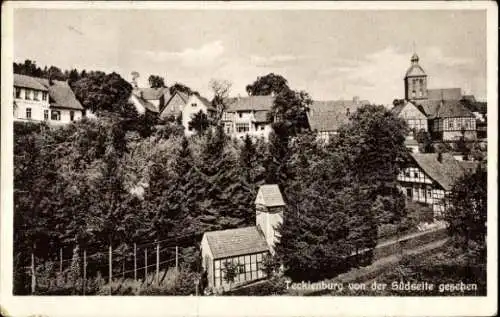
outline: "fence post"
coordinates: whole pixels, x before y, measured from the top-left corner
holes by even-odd
[[[63,261],[62,256],[63,258],[62,252],[62,248],[60,248],[60,257],[59,255],[60,259],[59,272],[62,273],[62,263]]]
[[[86,270],[87,266],[86,257],[86,251],[84,248],[83,255],[83,259],[84,263],[83,268],[83,295],[85,295],[86,291]]]
[[[178,246],[176,246],[176,254],[175,263],[176,271],[178,271]]]
[[[134,243],[134,279],[136,282],[137,278],[137,266],[136,249],[136,243]]]
[[[145,250],[145,277],[144,279],[147,285],[147,264],[148,266],[147,261],[147,247]]]
[[[111,285],[112,277],[112,248],[110,244],[109,249],[109,282]]]
[[[36,285],[35,269],[35,265],[34,254],[32,250],[31,255],[31,293],[33,294],[35,293]]]
[[[157,241],[156,252],[156,281],[158,285],[159,282],[159,244]]]

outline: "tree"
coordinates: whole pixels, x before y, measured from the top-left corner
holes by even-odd
[[[81,78],[73,84],[73,89],[77,98],[82,104],[84,108],[89,109],[94,113],[101,114],[105,112],[121,114],[127,117],[130,113],[134,113],[133,106],[128,103],[129,98],[133,87],[117,73],[106,74],[103,72],[91,72],[87,75],[80,75]]]
[[[157,75],[150,75],[148,79],[149,84],[151,88],[161,88],[166,87],[164,80],[164,78]]]
[[[231,89],[232,83],[226,80],[222,80],[210,79],[210,85],[212,90],[214,94],[214,97],[212,101],[212,105],[217,109],[217,112],[215,120],[216,124],[221,124],[222,115],[226,108],[226,101],[229,95],[230,87]]]
[[[307,117],[307,112],[312,102],[312,100],[308,93],[304,91],[299,91],[287,90],[286,89],[278,93],[273,103],[272,112],[272,116],[275,122],[282,123],[287,130],[290,136],[295,136],[300,133],[309,129],[309,125]]]
[[[264,76],[259,77],[251,84],[246,86],[246,90],[248,94],[252,96],[261,95],[269,95],[273,94],[275,95],[285,90],[290,90],[287,80],[283,76],[272,73],[270,73]]]
[[[189,127],[190,129],[194,129],[198,135],[200,135],[204,133],[208,128],[210,124],[207,114],[200,110],[199,112],[193,115],[191,120],[189,123]]]
[[[428,132],[423,129],[422,129],[418,131],[416,135],[416,139],[419,144],[419,146],[421,150],[421,152],[426,153],[431,153],[434,151],[433,144],[431,137],[429,132]]]
[[[486,263],[486,237],[487,203],[488,199],[487,192],[487,170],[480,165],[475,172],[466,174],[457,181],[453,187],[449,199],[449,203],[450,207],[445,212],[445,219],[449,224],[448,230],[454,244],[462,250],[471,261],[478,263]]]
[[[468,160],[469,158],[470,150],[466,141],[465,136],[465,130],[462,129],[461,134],[461,135],[455,144],[455,147],[458,152],[462,154],[463,160]]]
[[[184,93],[188,95],[194,94],[199,96],[199,94],[198,92],[193,90],[189,87],[181,83],[177,82],[175,83],[169,87],[169,91],[172,96],[175,92],[180,92]]]

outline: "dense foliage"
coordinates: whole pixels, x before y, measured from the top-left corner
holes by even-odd
[[[286,169],[286,173],[279,174],[279,182],[284,189],[287,202],[287,211],[280,229],[281,241],[277,246],[278,256],[284,263],[286,275],[294,279],[319,279],[348,269],[353,264],[345,260],[350,255],[366,248],[373,248],[377,242],[379,225],[386,223],[399,223],[406,215],[404,196],[397,188],[396,177],[406,154],[406,150],[403,143],[407,132],[405,124],[381,106],[366,106],[361,108],[352,116],[351,120],[326,147],[317,141],[314,135],[302,134],[291,141],[287,152],[283,147],[286,143],[280,142],[279,138],[271,139],[269,148],[281,148],[280,153],[289,153],[280,171]]]

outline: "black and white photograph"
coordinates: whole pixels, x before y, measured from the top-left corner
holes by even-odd
[[[204,315],[199,303],[224,298],[227,307],[238,306],[238,299],[259,303],[266,298],[286,298],[288,305],[297,305],[297,296],[305,301],[319,299],[352,300],[356,297],[371,300],[391,298],[376,311],[367,311],[365,315],[394,313],[391,301],[414,299],[446,300],[451,307],[473,297],[485,300],[475,313],[496,312],[497,211],[497,58],[498,14],[495,2],[442,3],[385,3],[365,5],[324,3],[265,3],[203,2],[178,3],[98,2],[89,3],[6,2],[2,7],[2,298],[16,300],[17,305],[2,304],[2,315],[13,316],[25,300],[33,313],[48,316],[80,316],[83,312],[69,306],[50,314],[36,304],[66,298],[91,301],[113,297],[114,309],[102,308],[101,315],[127,313],[121,304],[154,297],[168,316],[168,300],[188,299],[178,316]],[[438,314],[421,301],[422,311],[405,311],[399,315]],[[276,316],[261,306],[257,311],[266,316]]]

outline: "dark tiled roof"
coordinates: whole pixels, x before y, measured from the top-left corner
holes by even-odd
[[[264,110],[270,111],[272,108],[274,100],[274,97],[269,95],[267,96],[256,96],[240,97],[230,98],[226,101],[227,103],[227,111],[233,112],[234,111],[266,111]]]
[[[266,185],[262,185],[260,186],[258,195],[262,194],[263,199],[264,201],[264,205],[268,207],[280,206],[284,206],[285,204],[279,188],[278,185],[274,184],[268,184]]]
[[[428,89],[427,94],[428,92],[428,99],[435,100],[460,100],[462,97],[461,89],[459,88],[446,88],[442,89]]]
[[[14,86],[17,87],[29,88],[37,90],[45,91],[49,90],[43,85],[39,82],[37,78],[25,75],[15,74],[14,75]]]
[[[324,131],[337,131],[340,127],[342,125],[348,122],[348,110],[351,114],[354,112],[361,106],[369,104],[369,101],[363,100],[356,103],[352,100],[336,100],[332,101],[315,101],[310,105],[310,109],[308,113],[308,117],[310,126],[313,131],[315,130],[319,132]]]
[[[422,108],[425,114],[430,118],[436,118],[459,117],[474,117],[471,111],[459,100],[424,100],[419,103]]]
[[[198,99],[207,107],[207,109],[214,111],[217,111],[217,109],[213,106],[211,101],[210,101],[206,98],[200,95],[197,95]]]
[[[158,112],[158,109],[151,103],[143,98],[134,94],[130,97],[133,98],[135,98],[145,109],[151,112],[156,113]]]
[[[230,257],[268,251],[270,251],[265,239],[256,227],[252,226],[243,228],[225,230],[208,232],[205,233],[210,249],[213,255],[214,259]]]
[[[53,85],[48,87],[50,97],[53,101],[51,103],[51,107],[72,109],[79,110],[84,110],[83,106],[80,103],[76,98],[75,94],[67,83],[59,81],[54,81]]]
[[[474,117],[471,111],[466,108],[459,100],[445,100],[441,103],[440,103],[433,117],[437,118],[460,117]]]
[[[84,110],[84,109],[80,102],[77,100],[75,95],[68,83],[64,81],[53,80],[51,85],[48,79],[42,78],[38,78],[32,77],[35,79],[48,90],[50,99],[50,106],[56,108],[61,108],[79,110]]]
[[[400,104],[396,106],[394,106],[391,110],[392,113],[397,116],[402,111],[406,105],[406,103],[404,104]]]
[[[440,163],[438,160],[438,153],[413,153],[410,154],[421,169],[431,178],[438,183],[441,187],[447,191],[451,189],[455,181],[463,175],[464,175],[466,171],[458,161],[449,153],[442,153],[442,159]]]

